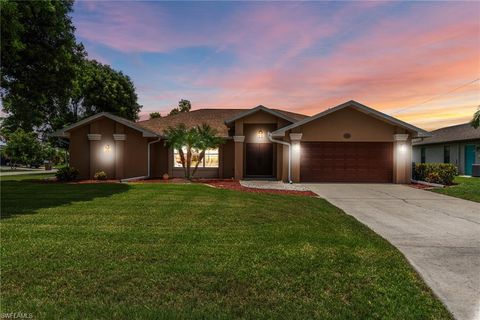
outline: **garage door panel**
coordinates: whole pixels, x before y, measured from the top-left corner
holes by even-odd
[[[302,142],[301,146],[301,157],[300,180],[306,182],[392,182],[393,174],[393,147],[392,143],[380,142]]]

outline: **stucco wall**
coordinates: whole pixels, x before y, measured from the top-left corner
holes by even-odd
[[[219,172],[218,168],[198,168],[196,174],[195,172],[194,178],[218,178],[219,176]],[[185,174],[184,173],[184,169],[182,168],[176,167],[174,168],[173,169],[173,177],[178,178],[184,178]],[[193,173],[193,167],[191,170],[192,170]]]
[[[249,155],[246,155],[245,148],[245,143],[272,143],[268,138],[268,132],[272,132],[291,123],[284,119],[263,111],[259,111],[255,113],[240,119],[235,122],[234,136],[244,136],[245,140],[237,148],[241,148],[243,152],[237,152],[236,157],[242,153],[241,157],[241,161],[237,161],[237,166],[242,166],[242,168],[237,168],[237,177],[243,176],[245,163],[245,158]],[[283,164],[288,165],[285,161],[284,150],[280,145],[273,143],[273,170],[272,174],[278,179],[283,179],[285,170]],[[256,133],[261,129],[264,133],[263,138],[259,138]]]
[[[151,144],[150,148],[151,156],[151,177],[159,178],[163,176],[163,174],[168,173],[168,147],[165,146],[164,140],[156,143]]]
[[[244,123],[244,130],[243,128],[245,139],[245,143],[271,143],[269,139],[268,138],[268,132],[272,132],[276,130],[278,128],[277,127],[276,123],[262,123],[258,124]],[[261,129],[263,132],[263,138],[258,137],[257,134]]]
[[[70,165],[76,168],[80,171],[80,178],[83,179],[93,178],[94,174],[101,170],[107,173],[108,178],[115,178],[119,179],[147,175],[147,138],[143,137],[141,132],[124,126],[108,118],[100,118],[82,126],[69,131],[70,137]],[[113,134],[126,134],[126,141],[115,141]],[[96,134],[101,136],[100,140],[88,140],[88,134]]]
[[[235,174],[234,172],[235,160],[235,145],[233,140],[227,140],[225,144],[222,145],[222,159],[221,164],[223,167],[223,178],[233,178]]]
[[[112,135],[115,133],[115,122],[106,118],[102,118],[95,121],[90,124],[90,134],[101,134],[101,140],[97,141],[90,141],[90,176],[93,177],[96,172],[103,171],[106,173],[108,178],[115,178],[115,156],[116,152],[115,147],[115,142]],[[108,150],[105,148],[108,147]]]
[[[302,134],[300,144],[297,150],[301,150],[301,142],[393,142],[393,182],[398,183],[409,183],[411,175],[411,164],[412,154],[410,133],[405,129],[389,123],[374,116],[357,110],[353,108],[347,107],[315,120],[309,122],[304,125],[294,128],[286,134],[293,133]],[[292,150],[292,180],[296,183],[300,178],[299,174],[302,161],[299,151]],[[395,135],[400,140],[395,142]]]
[[[373,141],[382,142],[393,141],[393,134],[398,134],[407,133],[405,130],[389,124],[364,113],[351,108],[346,108],[310,122],[302,126],[293,129],[292,132],[303,133],[302,141]],[[343,138],[347,132],[351,136],[349,139]]]
[[[125,156],[124,160],[125,166],[124,171],[126,177],[131,177],[144,176],[148,174],[147,165],[147,146],[148,140],[142,136],[142,133],[136,130],[126,127],[125,130],[126,137],[125,146]]]
[[[81,179],[88,179],[90,175],[90,144],[87,135],[89,132],[89,125],[87,125],[70,132],[70,142],[69,146],[70,160],[70,165],[78,170],[80,174],[79,177]]]

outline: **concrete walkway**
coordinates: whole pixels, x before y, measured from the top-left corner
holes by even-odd
[[[377,184],[302,184],[369,227],[386,239],[400,250],[457,319],[465,320],[480,319],[480,204],[401,185]]]
[[[54,173],[58,170],[56,169],[49,170],[39,169],[30,169],[32,170],[24,171],[15,171],[15,170],[4,172],[0,172],[0,177],[3,176],[22,175],[42,174],[45,173]]]
[[[309,191],[309,188],[301,185],[302,184],[293,184],[285,183],[281,181],[263,180],[240,180],[240,184],[245,187],[251,188],[262,189],[286,190],[299,191]]]

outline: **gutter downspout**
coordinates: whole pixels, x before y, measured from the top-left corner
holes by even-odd
[[[292,184],[291,175],[291,167],[292,149],[291,144],[287,142],[279,140],[276,140],[272,138],[272,135],[269,131],[268,135],[268,139],[272,142],[277,143],[284,145],[286,145],[288,148],[288,181],[291,185]]]
[[[162,139],[161,138],[160,136],[159,138],[153,141],[147,143],[147,175],[145,176],[132,177],[130,178],[122,179],[121,182],[125,182],[139,180],[145,179],[149,178],[151,174],[150,163],[150,153],[151,155],[150,148],[151,144],[153,144],[158,142]]]

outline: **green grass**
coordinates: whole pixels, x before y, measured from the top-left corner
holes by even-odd
[[[396,249],[363,225],[322,199],[305,197],[245,193],[216,189],[201,185],[159,184],[43,184],[18,180],[2,181],[1,260],[1,313],[19,311],[33,314],[34,319],[155,319],[164,318],[229,319],[233,318],[256,319],[449,319],[450,315]]]
[[[14,175],[0,176],[0,180],[3,182],[4,181],[32,181],[42,179],[46,179],[55,177],[55,173],[34,173],[30,174]]]
[[[480,202],[480,178],[476,177],[456,177],[454,182],[458,185],[455,185],[443,188],[436,188],[432,190],[435,192],[440,193],[455,197],[473,201]]]
[[[32,171],[34,170],[26,169],[19,169],[21,168],[13,169],[9,168],[5,169],[4,168],[0,168],[0,172],[19,172]]]

